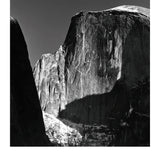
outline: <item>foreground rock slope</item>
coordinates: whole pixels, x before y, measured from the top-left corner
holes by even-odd
[[[49,139],[54,145],[59,146],[78,146],[80,145],[82,141],[82,137],[80,133],[75,129],[70,127],[62,122],[53,115],[49,114],[45,112],[43,112],[43,118],[44,120],[46,133],[49,138]]]

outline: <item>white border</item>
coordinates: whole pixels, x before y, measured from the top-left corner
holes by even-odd
[[[147,160],[160,158],[159,148],[160,136],[159,117],[160,119],[160,86],[159,88],[160,80],[160,48],[160,12],[160,5],[159,1],[151,1],[151,64],[151,147],[89,147],[64,147],[66,148],[60,147],[19,147],[15,148],[13,147],[9,147],[9,135],[10,131],[9,124],[10,116],[9,118],[10,110],[9,112],[10,102],[10,87],[9,89],[10,78],[9,63],[10,65],[9,56],[10,49],[9,38],[9,17],[10,13],[9,0],[0,1],[0,53],[0,88],[0,148],[0,155],[1,159],[20,159],[27,160],[32,159],[36,160],[45,159],[79,159],[125,159],[136,160],[142,159]]]

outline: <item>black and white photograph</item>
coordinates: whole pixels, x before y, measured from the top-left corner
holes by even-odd
[[[10,0],[10,125],[10,147],[58,147],[125,147],[150,147],[150,0]]]

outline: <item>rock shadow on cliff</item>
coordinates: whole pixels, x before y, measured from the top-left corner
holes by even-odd
[[[129,104],[129,100],[127,88],[123,82],[118,81],[113,89],[110,93],[99,94],[95,95],[90,95],[85,97],[81,99],[76,100],[66,105],[66,109],[62,111],[60,111],[59,116],[61,118],[65,118],[77,123],[92,124],[106,124],[109,119],[111,118],[120,120],[129,109],[130,105]]]

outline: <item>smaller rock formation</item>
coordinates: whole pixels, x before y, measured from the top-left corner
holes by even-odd
[[[35,79],[35,82],[37,87],[38,93],[40,100],[42,110],[50,114],[52,114],[55,116],[57,116],[60,110],[64,109],[65,103],[65,92],[64,73],[64,52],[62,48],[62,46],[60,46],[59,50],[53,54],[50,53],[42,55],[41,59],[38,61],[37,62],[34,68],[33,74]]]

